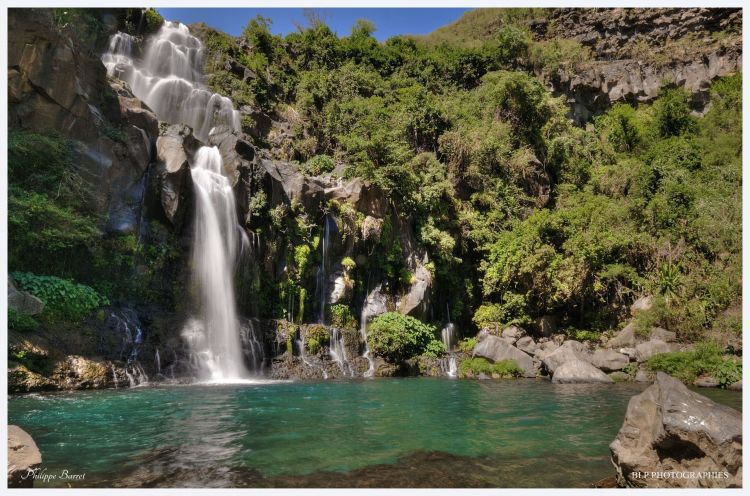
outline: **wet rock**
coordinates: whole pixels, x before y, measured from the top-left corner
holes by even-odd
[[[629,364],[629,357],[613,350],[603,349],[598,349],[593,353],[591,362],[594,366],[606,372],[612,372],[621,370]]]
[[[34,480],[30,473],[40,468],[42,461],[41,453],[33,439],[29,434],[18,426],[14,425],[8,425],[8,488],[32,488]]]
[[[499,362],[503,360],[513,360],[523,371],[525,377],[536,377],[536,368],[533,361],[530,356],[497,336],[487,335],[477,343],[473,351],[473,355],[482,357],[494,362]]]
[[[589,363],[582,360],[574,359],[564,363],[555,369],[551,382],[558,384],[591,383],[611,383],[614,381],[601,371]]]
[[[12,309],[20,314],[29,315],[36,315],[41,314],[44,309],[44,302],[32,294],[25,291],[21,291],[17,289],[12,279],[9,276],[8,281],[8,308]]]
[[[630,400],[623,424],[616,438],[610,445],[612,461],[617,471],[618,485],[642,487],[742,487],[742,416],[738,411],[715,402],[690,390],[678,380],[662,372],[658,372],[654,384]],[[636,476],[636,472],[658,472],[706,474],[712,472],[720,474],[713,477],[687,477],[641,478]]]
[[[639,363],[647,361],[648,359],[657,354],[666,353],[674,350],[671,345],[660,340],[652,340],[647,342],[641,343],[636,346],[636,359]]]
[[[111,369],[102,361],[89,359],[82,356],[70,355],[55,365],[52,373],[52,377],[59,386],[64,389],[94,389],[106,387],[110,383]]]
[[[56,390],[57,386],[53,381],[36,372],[29,370],[25,365],[11,361],[8,361],[8,391],[11,393],[25,393],[39,391]]]

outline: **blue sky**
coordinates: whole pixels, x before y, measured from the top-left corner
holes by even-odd
[[[399,34],[426,34],[439,27],[457,20],[463,13],[471,9],[442,9],[396,8],[380,9],[375,8],[315,9],[315,13],[319,14],[328,25],[340,36],[348,35],[356,20],[363,18],[372,21],[376,27],[375,37],[380,41]],[[259,9],[245,8],[158,8],[164,19],[182,22],[186,24],[202,21],[210,26],[237,37],[249,19],[259,14],[272,19],[271,29],[274,33],[283,35],[296,30],[298,24],[307,25],[304,9],[298,8]]]

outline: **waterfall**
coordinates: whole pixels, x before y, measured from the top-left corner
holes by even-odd
[[[360,314],[360,332],[365,344],[365,351],[363,355],[368,361],[369,366],[367,371],[364,373],[364,377],[373,377],[375,372],[375,367],[373,357],[372,359],[367,338],[367,319],[369,318],[368,307],[368,296],[363,303],[362,310]]]
[[[191,168],[195,197],[195,228],[192,251],[192,268],[201,303],[202,318],[188,322],[184,332],[192,351],[197,358],[201,379],[216,382],[237,381],[248,374],[243,361],[239,322],[237,316],[233,283],[233,276],[238,253],[244,234],[238,223],[234,196],[230,182],[223,172],[222,159],[217,147],[201,147],[194,157]]]
[[[333,328],[332,327],[329,350],[331,357],[338,365],[344,375],[350,374],[349,375],[353,376],[354,372],[350,366],[342,335],[339,329]]]
[[[317,272],[316,283],[316,292],[318,308],[318,323],[325,324],[325,315],[328,292],[328,277],[329,255],[331,231],[331,223],[335,222],[326,214],[323,219],[323,235],[321,241],[321,263]]]
[[[120,78],[129,85],[134,95],[148,105],[160,120],[173,124],[185,124],[191,127],[199,140],[206,142],[211,128],[224,124],[234,130],[240,130],[240,113],[233,108],[231,100],[208,90],[202,83],[202,68],[204,49],[200,40],[190,34],[186,25],[174,22],[165,22],[158,32],[147,40],[142,60],[134,59],[134,39],[127,34],[118,32],[110,38],[109,49],[101,58],[108,75]]]
[[[161,361],[158,348],[157,348],[155,352],[155,360],[157,367],[157,372],[160,376],[162,372],[161,367]]]
[[[441,368],[446,375],[450,377],[456,377],[457,373],[457,362],[454,350],[456,342],[456,332],[455,325],[450,320],[450,313],[448,305],[446,305],[447,324],[441,329],[441,339],[449,356],[441,360]]]

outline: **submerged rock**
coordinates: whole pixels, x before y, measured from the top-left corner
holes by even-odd
[[[566,362],[557,368],[552,378],[552,383],[562,384],[585,383],[611,383],[614,381],[603,372],[586,361],[576,359]]]
[[[659,371],[654,384],[630,400],[622,427],[614,441],[610,444],[611,458],[617,472],[618,485],[642,487],[742,487],[742,417],[740,412],[711,400],[690,390],[678,380]],[[643,477],[642,473],[664,473],[664,477]]]
[[[42,462],[41,454],[37,446],[31,436],[17,425],[8,425],[8,488],[29,488],[33,487],[34,478],[28,474],[40,467]]]

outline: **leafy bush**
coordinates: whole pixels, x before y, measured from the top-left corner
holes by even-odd
[[[674,352],[659,354],[650,358],[647,363],[650,370],[668,373],[686,383],[691,384],[700,376],[706,374],[715,378],[721,387],[725,387],[742,379],[742,364],[739,360],[722,356],[720,347],[715,342],[702,342],[695,345],[695,350],[687,352]]]
[[[330,340],[330,336],[325,326],[319,325],[313,325],[308,327],[305,334],[305,343],[306,347],[310,353],[315,354],[319,351],[321,347],[329,344]]]
[[[471,353],[476,345],[477,341],[476,337],[471,337],[461,340],[457,345],[459,351],[466,353]]]
[[[342,304],[329,305],[329,319],[332,327],[351,329],[357,329],[357,321],[353,315],[349,306]]]
[[[8,311],[8,325],[9,329],[21,332],[29,332],[35,330],[38,326],[38,322],[31,316],[18,313],[15,309],[9,308]]]
[[[677,136],[694,130],[696,125],[695,118],[690,115],[690,94],[682,88],[668,88],[660,91],[659,97],[654,104],[655,118],[655,122],[658,133],[663,137]]]
[[[300,166],[301,171],[307,175],[316,176],[332,172],[334,169],[335,165],[332,158],[326,155],[317,155],[307,161],[304,165]]]
[[[440,357],[446,354],[447,350],[444,343],[440,340],[434,339],[426,345],[422,354],[427,357],[436,358]]]
[[[478,357],[461,361],[459,365],[459,377],[475,377],[480,374],[491,375],[495,374],[502,378],[510,378],[523,376],[523,372],[514,360],[503,360],[494,364],[483,358]]]
[[[87,316],[98,307],[109,304],[108,299],[89,286],[52,276],[45,276],[28,273],[15,272],[10,274],[17,283],[20,289],[27,291],[41,299],[45,304],[44,313],[60,319],[71,321],[79,321]]]
[[[387,312],[376,317],[368,327],[367,332],[368,344],[373,353],[382,357],[391,362],[397,363],[422,353],[430,342],[435,338],[436,331],[435,327],[426,324],[415,318],[394,312]]]

